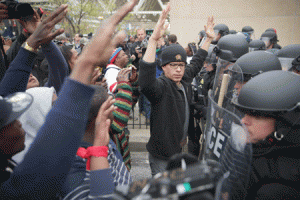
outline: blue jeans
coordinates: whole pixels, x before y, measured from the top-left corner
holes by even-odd
[[[150,119],[151,109],[151,104],[147,98],[142,94],[140,94],[139,102],[139,106],[140,112],[141,113],[145,114],[145,117],[148,119]]]

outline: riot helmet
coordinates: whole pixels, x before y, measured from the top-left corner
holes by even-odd
[[[296,132],[299,130],[300,120],[300,92],[299,94],[300,86],[300,76],[290,72],[276,70],[278,71],[271,71],[263,73],[255,77],[246,83],[241,90],[238,98],[233,101],[236,107],[246,114],[251,116],[272,118],[275,119],[275,128],[274,137],[279,141],[284,138],[289,142],[299,142],[299,135],[291,134]]]
[[[267,49],[273,48],[274,44],[277,44],[278,40],[277,38],[277,34],[273,31],[267,31],[265,32],[264,32],[261,36],[260,40],[264,41]]]
[[[250,52],[240,57],[236,62],[237,66],[238,64],[241,69],[244,77],[244,82],[248,81],[255,76],[261,73],[273,70],[281,70],[281,64],[279,60],[275,55],[262,51],[253,51],[255,52]]]
[[[282,69],[286,71],[291,69],[293,60],[300,55],[300,44],[293,44],[284,47],[280,50],[277,52],[277,56],[279,59],[281,63],[282,67]]]
[[[289,70],[292,71],[300,75],[300,54],[298,57],[293,60],[291,69]]]
[[[270,31],[271,31],[277,34],[277,33],[276,29],[272,28],[269,28],[265,30],[265,32]]]
[[[265,42],[264,42],[261,40],[252,40],[249,44],[249,52],[261,50],[266,50]]]
[[[249,34],[253,34],[254,30],[251,26],[245,26],[242,28],[242,32],[249,33]]]
[[[254,34],[254,29],[250,26],[245,26],[242,28],[242,32],[245,33],[249,34],[250,39]]]
[[[229,30],[229,34],[236,34],[238,32],[235,30]]]
[[[215,37],[213,41],[212,40],[212,44],[217,44],[217,43],[220,39],[221,38],[226,35],[229,34],[229,29],[227,25],[223,24],[218,24],[214,26]]]
[[[218,24],[213,27],[215,28],[213,28],[216,34],[220,33],[222,35],[220,36],[224,36],[228,34],[229,34],[229,29],[227,25],[223,24]]]
[[[222,37],[218,43],[217,46],[214,51],[216,52],[218,57],[224,60],[231,62],[235,62],[238,58],[247,53],[248,53],[249,49],[249,45],[245,39],[239,36],[235,35],[227,35],[223,37]]]

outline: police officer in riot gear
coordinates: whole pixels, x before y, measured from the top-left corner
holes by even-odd
[[[275,28],[268,28],[268,30],[267,28],[265,32],[269,31],[274,32],[277,36],[277,32]],[[275,43],[273,48],[276,49],[281,49],[282,48],[277,42],[276,45]]]
[[[227,25],[223,24],[219,24],[215,25],[214,29],[215,33],[215,37],[213,41],[212,40],[212,44],[217,44],[221,37],[222,38],[224,36],[229,34],[229,29]]]
[[[261,40],[252,40],[249,44],[249,52],[261,50],[266,50],[265,42],[264,42]]]
[[[234,87],[237,82],[242,82],[242,74],[241,69],[238,69],[237,65],[234,65],[237,59],[248,52],[249,46],[246,40],[242,37],[235,35],[228,35],[221,38],[217,45],[214,49],[214,51],[218,57],[217,67],[212,92],[208,94],[209,102],[208,112],[212,113],[210,106],[212,101],[217,102],[219,107],[225,106],[231,112],[234,108],[230,103],[233,96],[236,89]],[[220,134],[211,134],[211,129],[208,124],[214,124],[213,126],[219,127],[218,123],[222,121],[223,127],[225,132],[230,130],[231,122],[224,120],[230,113],[218,117],[217,120],[209,118],[215,114],[208,114],[207,117],[210,123],[206,124],[205,135],[205,144],[209,143],[209,150],[205,150],[201,152],[201,157],[207,157],[208,154],[215,155],[213,159],[218,160],[225,146],[225,142],[226,138],[230,133],[224,135]],[[229,77],[227,83],[227,90],[222,90],[223,86],[226,81],[221,80],[225,77]],[[218,141],[223,137],[223,143]],[[213,142],[209,142],[212,140],[217,140]],[[224,97],[224,92],[226,94]]]
[[[250,38],[252,37],[254,33],[254,29],[250,26],[245,26],[242,28],[242,32],[245,33],[249,34]]]
[[[271,52],[271,53],[275,54],[279,49],[276,45],[278,41],[277,36],[277,34],[273,31],[268,31],[264,32],[261,36],[260,40],[264,41],[266,46],[267,51]]]
[[[253,51],[255,52],[250,52],[240,57],[236,62],[236,63],[241,69],[244,77],[243,82],[244,80],[244,84],[248,81],[255,76],[264,72],[275,70],[282,70],[280,61],[279,60],[275,55],[262,51]]]
[[[200,80],[201,88],[201,92],[203,96],[204,94],[206,104],[207,106],[207,101],[208,91],[213,88],[213,86],[215,75],[216,70],[217,58],[216,53],[213,51],[215,47],[214,45],[211,45],[209,49],[208,50],[208,54],[204,63],[203,68],[205,68],[206,71],[201,81]]]
[[[300,55],[300,44],[293,44],[284,47],[280,50],[277,52],[277,56],[279,59],[281,63],[282,67],[282,69],[286,71],[291,69],[293,60]]]
[[[234,62],[240,57],[245,54],[249,52],[249,45],[245,39],[244,38],[237,35],[226,35],[220,39],[214,51],[216,51],[217,55],[219,58],[220,59],[226,60],[230,62]]]
[[[246,126],[250,136],[250,140],[253,145],[253,149],[252,168],[247,191],[246,199],[300,199],[300,154],[296,153],[300,151],[300,141],[299,137],[300,131],[300,76],[290,72],[282,71],[271,71],[258,75],[252,79],[243,86],[238,97],[234,103],[236,107],[245,114],[242,121]]]

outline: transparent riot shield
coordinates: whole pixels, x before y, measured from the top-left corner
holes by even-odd
[[[241,196],[237,199],[243,199],[242,196],[246,194],[246,190],[251,167],[252,149],[252,144],[251,146],[249,135],[245,127],[242,123],[240,118],[232,112],[221,107],[212,99],[212,91],[209,92],[209,112],[207,116],[207,123],[205,133],[204,160],[212,162],[213,161],[220,163],[223,176],[224,176],[220,183],[219,190],[216,192],[218,199],[236,199],[232,196],[238,195]]]
[[[219,59],[217,65],[216,73],[215,78],[212,96],[212,100],[217,103],[219,107],[221,107],[230,111],[234,111],[235,110],[233,104],[231,103],[232,99],[237,98],[239,91],[241,88],[243,84],[243,74],[241,69],[237,64],[221,59]]]
[[[213,161],[220,163],[223,176],[224,176],[217,192],[217,199],[236,199],[232,196],[239,195],[245,195],[251,167],[252,147],[248,133],[244,125],[241,121],[241,115],[231,102],[238,97],[240,88],[243,83],[243,76],[240,67],[236,64],[231,63],[224,60],[219,60],[217,68],[213,90],[210,91],[208,96],[209,100],[207,115],[207,122],[204,137],[204,145],[203,160],[212,162]]]

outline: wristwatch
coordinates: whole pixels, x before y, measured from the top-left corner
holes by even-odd
[[[27,42],[24,42],[22,45],[23,48],[27,50],[32,52],[37,53],[37,49],[35,49],[29,46]]]

